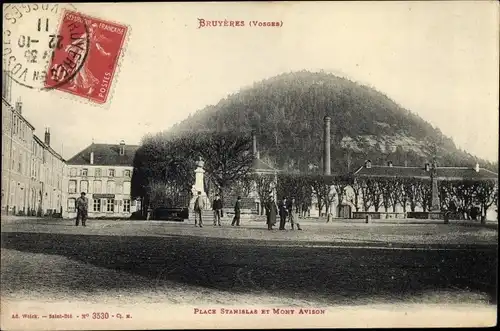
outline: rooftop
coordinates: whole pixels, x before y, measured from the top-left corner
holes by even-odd
[[[369,167],[363,166],[354,173],[355,176],[362,177],[389,177],[412,178],[430,178],[431,174],[431,170],[427,171],[424,167],[413,167],[391,166],[373,166]],[[436,167],[437,179],[454,180],[498,180],[498,174],[489,170],[481,168],[477,172],[475,168],[461,167]]]
[[[67,161],[67,164],[78,165],[90,165],[90,156],[91,152],[94,152],[94,161],[93,165],[110,166],[133,166],[134,155],[139,147],[138,145],[124,145],[124,155],[120,155],[120,147],[123,145],[117,144],[99,144],[93,143]]]
[[[266,172],[273,173],[277,171],[277,170],[266,163],[260,159],[259,158],[255,158],[253,161],[252,166],[253,171],[258,172]]]
[[[35,130],[34,126],[19,112],[17,111],[15,107],[10,104],[6,99],[2,97],[2,102],[14,113],[22,120],[33,130]]]

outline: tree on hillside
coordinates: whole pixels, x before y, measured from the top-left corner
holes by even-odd
[[[266,79],[225,98],[215,105],[209,106],[174,127],[173,131],[199,131],[213,129],[245,133],[256,128],[259,132],[259,148],[269,156],[280,169],[306,170],[309,163],[320,164],[323,117],[327,113],[332,119],[332,151],[336,158],[333,163],[345,165],[349,163],[355,164],[367,156],[376,163],[386,158],[374,144],[360,142],[365,138],[370,142],[378,141],[383,146],[390,144],[398,147],[389,153],[396,165],[421,166],[428,157],[428,144],[435,142],[439,151],[438,160],[441,166],[471,165],[475,161],[470,155],[456,148],[452,140],[443,136],[441,132],[418,116],[398,105],[384,94],[371,88],[328,73],[293,72]],[[338,152],[336,147],[344,137],[360,143],[352,145],[352,160],[347,162],[348,155]],[[481,161],[486,168],[494,166]]]

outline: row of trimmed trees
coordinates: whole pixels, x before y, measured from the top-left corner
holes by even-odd
[[[311,207],[313,195],[320,210],[330,211],[335,201],[339,203],[348,202],[358,211],[376,210],[395,211],[398,204],[405,211],[415,211],[417,207],[425,211],[429,210],[432,200],[430,179],[402,178],[356,178],[350,175],[286,174],[259,174],[252,171],[251,136],[228,132],[203,132],[178,135],[160,133],[145,138],[134,159],[134,170],[132,178],[132,196],[143,200],[143,206],[153,208],[169,205],[184,205],[189,198],[197,160],[201,157],[204,161],[206,192],[217,192],[228,197],[238,195],[247,196],[252,192],[256,192],[263,206],[273,193],[280,199],[285,196],[295,199],[299,206]],[[441,208],[447,211],[452,201],[459,210],[467,210],[473,205],[480,205],[484,215],[493,204],[497,205],[498,195],[497,181],[443,181],[439,183]]]
[[[302,206],[310,207],[312,203],[312,196],[316,196],[316,201],[319,210],[331,211],[331,207],[335,201],[339,203],[348,202],[354,207],[355,211],[367,211],[371,209],[376,211],[395,212],[400,205],[404,212],[410,211],[414,212],[419,207],[425,212],[430,210],[432,201],[432,188],[431,179],[374,177],[370,178],[357,178],[350,176],[336,176],[279,174],[277,178],[277,194],[279,199],[285,196],[295,198],[298,204]],[[497,181],[493,180],[471,181],[464,180],[460,181],[439,181],[439,194],[441,206],[441,210],[449,210],[452,201],[458,211],[467,212],[473,206],[479,206],[484,216],[493,204],[498,207],[498,188]],[[267,175],[254,175],[258,194],[261,201],[267,201],[273,180],[273,176]]]

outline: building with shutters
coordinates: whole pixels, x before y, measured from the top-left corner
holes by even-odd
[[[27,213],[29,206],[29,192],[31,191],[30,166],[32,155],[32,145],[35,129],[26,118],[22,115],[22,106],[21,102],[17,102],[14,108],[5,98],[2,98],[2,198],[1,203],[2,213],[7,214],[12,214]]]
[[[2,91],[2,184],[1,209],[2,214],[17,215],[41,216],[46,215],[61,214],[62,205],[65,198],[64,181],[65,161],[50,145],[50,130],[46,129],[43,141],[35,135],[35,127],[22,115],[22,103],[18,100],[13,107],[10,102],[10,92],[4,87]],[[3,73],[3,82],[8,81]]]
[[[131,199],[131,181],[133,169],[133,161],[135,153],[139,146],[135,145],[126,145],[123,140],[118,144],[92,144],[67,161],[67,195],[64,217],[76,217],[75,203],[81,192],[85,192],[89,202],[88,218],[129,218],[133,212],[140,210],[140,201]]]

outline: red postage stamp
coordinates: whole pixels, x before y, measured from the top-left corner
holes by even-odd
[[[82,97],[101,104],[106,103],[117,67],[118,61],[128,30],[126,26],[70,11],[66,11],[63,15],[59,33],[53,43],[61,42],[60,47],[56,47],[49,65],[45,83],[45,87],[50,87]],[[57,84],[62,81],[65,84]]]

